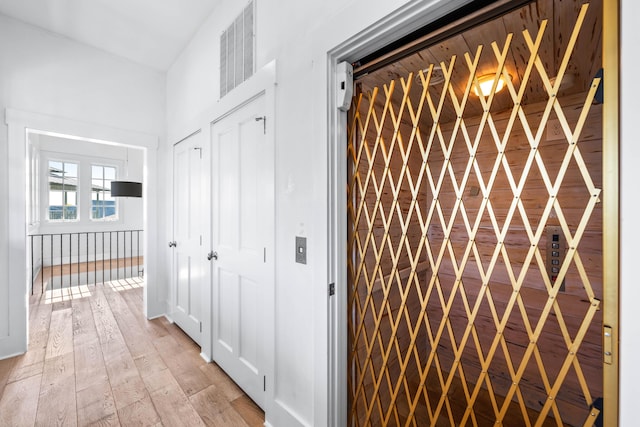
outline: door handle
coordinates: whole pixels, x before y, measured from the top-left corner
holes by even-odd
[[[176,241],[172,241],[170,242],[169,242],[168,246],[171,247],[176,247],[177,245]]]
[[[217,252],[213,251],[212,251],[208,253],[207,258],[209,261],[213,259],[214,260],[218,260],[218,256]]]

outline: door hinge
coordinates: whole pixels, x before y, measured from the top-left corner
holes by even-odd
[[[192,149],[197,150],[199,151],[199,158],[202,159],[202,147],[195,147]]]
[[[263,122],[263,133],[266,134],[266,122],[267,120],[266,116],[262,116],[260,117],[256,117],[255,120],[256,122],[261,121]]]
[[[333,296],[335,293],[335,283],[330,283],[329,286],[329,296]]]
[[[202,332],[202,322],[199,323],[200,332]]]
[[[263,391],[266,391],[266,376],[263,376]]]
[[[265,263],[267,262],[266,257],[266,248],[267,247],[263,248],[263,262]]]

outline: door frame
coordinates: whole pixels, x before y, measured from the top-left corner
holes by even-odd
[[[27,135],[29,131],[45,133],[87,141],[119,146],[141,148],[144,152],[145,175],[143,181],[144,196],[143,201],[143,219],[145,228],[149,230],[158,230],[157,216],[148,213],[157,211],[157,194],[158,190],[157,163],[158,137],[145,133],[114,128],[106,125],[95,124],[43,114],[7,108],[5,120],[8,127],[8,164],[11,168],[8,177],[8,194],[13,205],[8,214],[8,242],[10,247],[15,249],[8,254],[8,303],[10,310],[9,317],[11,321],[9,335],[0,342],[7,356],[20,354],[26,352],[28,345],[28,298],[27,249],[27,222],[26,217],[27,195],[27,172],[26,163]],[[143,242],[145,250],[144,268],[147,284],[144,288],[144,313],[147,318],[159,317],[165,313],[165,302],[161,300],[157,265],[158,255],[157,233],[144,233]],[[4,285],[0,283],[0,292]]]
[[[406,36],[471,3],[471,0],[456,0],[448,2],[411,2],[328,52],[327,81],[328,188],[329,192],[328,215],[328,260],[329,282],[335,284],[335,298],[330,298],[327,310],[328,328],[328,419],[331,426],[345,425],[348,419],[347,359],[348,347],[347,314],[347,207],[346,203],[347,161],[346,144],[347,136],[347,112],[338,110],[338,84],[336,73],[338,64],[343,61],[353,62],[377,51]],[[603,281],[609,284],[605,289],[605,301],[603,305],[603,325],[613,325],[613,362],[609,365],[603,364],[604,381],[603,385],[605,425],[617,425],[619,416],[619,289],[619,102],[619,0],[603,0],[603,68],[614,72],[605,73],[604,84],[607,88],[607,95],[615,100],[606,104],[603,112],[603,202],[607,207],[603,213]],[[496,0],[495,3],[508,1]]]

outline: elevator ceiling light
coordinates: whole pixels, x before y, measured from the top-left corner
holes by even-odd
[[[491,92],[496,76],[495,74],[487,74],[477,78],[477,85],[474,85],[473,91],[478,97],[480,93],[486,98]],[[504,75],[500,75],[498,80],[496,88],[495,93],[497,93],[504,88],[505,83],[505,79]]]

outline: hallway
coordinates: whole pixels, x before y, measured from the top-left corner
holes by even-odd
[[[148,322],[142,313],[143,283],[129,279],[86,288],[81,292],[71,293],[72,299],[50,303],[52,299],[40,294],[31,297],[29,352],[24,355],[0,361],[0,425],[24,426],[39,425],[160,425],[261,426],[264,422],[264,414],[215,363],[204,363],[199,354],[200,348],[177,327],[161,317]]]

